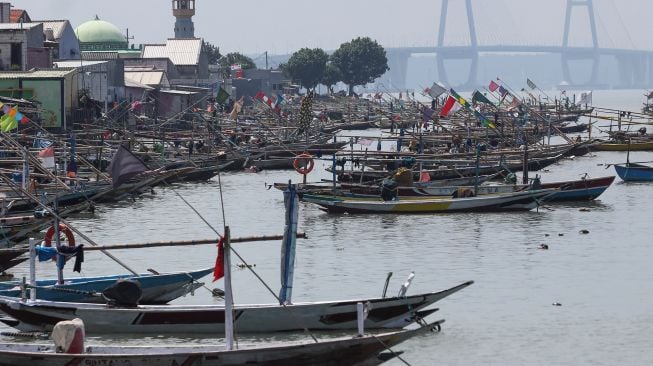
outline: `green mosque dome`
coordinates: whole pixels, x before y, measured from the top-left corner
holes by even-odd
[[[88,21],[82,24],[75,29],[75,33],[80,43],[81,49],[85,51],[118,50],[128,48],[128,43],[126,38],[119,29],[118,27],[106,21],[101,20],[96,16],[95,20]]]

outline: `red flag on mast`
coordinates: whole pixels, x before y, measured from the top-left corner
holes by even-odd
[[[218,247],[218,255],[216,260],[216,264],[214,270],[214,277],[213,282],[214,282],[224,277],[225,270],[224,269],[224,237],[221,237],[217,245]]]

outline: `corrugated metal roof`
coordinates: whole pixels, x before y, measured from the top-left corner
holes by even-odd
[[[124,74],[125,80],[129,79],[129,80],[140,84],[149,85],[158,85],[165,84],[165,71],[126,71]]]
[[[141,84],[137,82],[131,80],[127,78],[125,78],[124,82],[126,87],[141,88],[139,89],[153,90],[154,88],[147,85]]]
[[[7,79],[30,78],[59,78],[64,77],[69,74],[75,72],[74,70],[52,69],[46,70],[40,70],[21,72],[0,72],[0,79]]]
[[[142,58],[156,58],[167,57],[176,65],[198,65],[202,46],[202,39],[196,38],[194,39],[168,39],[165,45],[154,44],[152,45],[144,45],[142,54]]]
[[[167,56],[166,49],[166,45],[160,44],[144,44],[143,47],[142,54],[142,58],[166,58]]]
[[[39,25],[43,23],[0,23],[0,30],[20,30],[22,29],[27,30]]]
[[[49,28],[53,30],[54,36],[56,40],[60,39],[62,35],[63,30],[65,29],[66,23],[68,23],[68,20],[43,20],[41,21],[33,21],[33,23],[43,23],[43,27],[44,31]]]
[[[177,90],[161,90],[158,92],[163,93],[169,94],[186,95],[193,95],[198,94],[197,92],[193,92]]]
[[[65,61],[57,61],[53,62],[57,67],[62,68],[79,68],[85,66],[93,66],[95,65],[107,63],[109,61],[92,61],[86,60],[82,61],[78,60],[67,60]]]

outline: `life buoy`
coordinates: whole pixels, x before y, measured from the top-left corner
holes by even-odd
[[[314,161],[311,155],[307,153],[302,153],[295,158],[293,162],[293,166],[296,172],[303,175],[306,175],[312,171],[314,167]]]
[[[63,233],[67,237],[68,246],[72,247],[76,247],[74,236],[72,230],[65,224],[61,223],[59,226],[59,231]],[[52,240],[55,234],[55,228],[53,224],[47,231],[44,240],[44,246],[49,248],[52,244]]]

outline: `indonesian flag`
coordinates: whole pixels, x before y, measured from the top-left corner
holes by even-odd
[[[449,114],[454,113],[459,110],[461,106],[455,98],[451,96],[450,95],[442,108],[440,112],[440,117],[447,117]]]
[[[38,153],[38,157],[45,168],[52,169],[55,167],[55,155],[54,148],[51,146],[44,149]]]
[[[214,282],[224,277],[225,270],[224,269],[224,237],[221,237],[217,245],[218,247],[218,254],[214,270],[214,277],[213,282]]]

